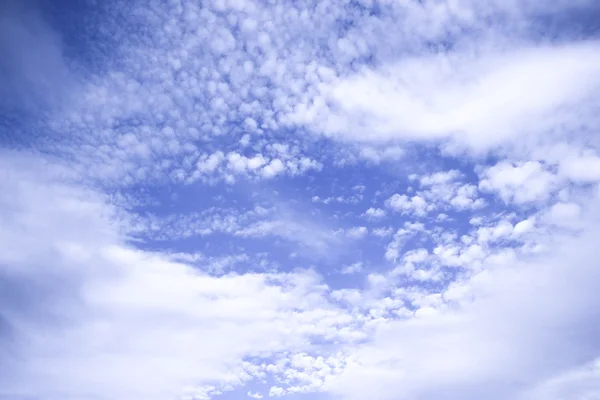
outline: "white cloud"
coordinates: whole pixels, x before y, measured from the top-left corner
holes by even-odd
[[[455,170],[451,170],[447,171],[439,172],[424,176],[419,179],[421,186],[435,186],[440,185],[447,184],[456,180],[460,177],[459,171]]]
[[[587,28],[598,11],[594,0],[526,1],[426,0],[284,3],[220,0],[203,2],[156,2],[125,5],[115,1],[86,16],[86,33],[79,36],[87,55],[79,59],[68,35],[55,33],[31,7],[0,8],[0,70],[0,104],[13,111],[19,129],[0,128],[44,154],[47,161],[3,152],[0,163],[0,210],[0,398],[163,398],[208,399],[256,378],[270,385],[269,397],[321,390],[344,399],[429,398],[547,400],[597,396],[598,272],[595,254],[598,220],[586,207],[589,185],[598,182],[597,93],[600,86],[600,45]],[[253,207],[267,179],[277,195],[300,185],[318,191],[325,182],[350,188],[357,176],[377,192],[363,218],[381,218],[390,210],[404,215],[381,227],[331,228],[327,220],[357,217],[366,207],[354,207],[369,193],[359,184],[344,194],[316,199],[335,211],[308,218],[273,207]],[[280,256],[281,266],[264,268],[252,250],[280,253],[280,243],[294,244],[293,254],[319,258],[341,252],[348,272],[362,269],[351,257],[385,257],[383,268],[368,275],[364,289],[341,288],[332,292],[314,271],[227,273],[236,262],[257,263],[256,270],[294,269],[300,257]],[[218,235],[226,256],[151,252],[132,247],[142,237],[150,242],[183,239],[211,251],[208,235]],[[192,194],[180,202],[145,204],[155,190],[174,200],[166,188]],[[234,206],[205,207],[204,196],[224,182],[229,185],[217,200]],[[474,150],[477,163],[497,159],[495,166],[479,165],[479,185],[470,181]],[[500,196],[505,204],[485,204],[478,190]],[[129,194],[104,195],[94,190],[130,186]],[[417,224],[404,221],[433,211],[439,216]],[[379,250],[370,247],[381,240],[344,240],[365,238],[368,233],[387,240]],[[394,195],[407,173],[412,188]],[[420,175],[430,165],[453,169]],[[70,162],[65,168],[52,164],[57,157]],[[384,193],[386,211],[374,206]],[[289,185],[281,181],[307,174]],[[235,191],[243,186],[250,198]],[[218,271],[220,278],[200,271]]]
[[[354,227],[349,229],[346,231],[346,235],[350,238],[355,239],[361,239],[365,237],[368,233],[368,228],[363,226],[357,226],[359,227]]]
[[[165,241],[177,240],[194,237],[207,238],[214,235],[224,235],[232,237],[261,239],[271,237],[284,240],[293,246],[305,249],[310,249],[310,253],[322,255],[326,252],[332,254],[344,248],[343,242],[333,234],[332,228],[282,205],[265,208],[257,205],[247,207],[229,208],[209,207],[200,212],[178,213],[160,216],[146,215],[127,215],[128,231],[132,236],[146,240]],[[368,232],[367,227],[357,227],[348,231],[348,236],[358,238]]]
[[[354,335],[352,316],[332,306],[326,299],[326,288],[313,273],[265,274],[251,273],[213,277],[187,265],[171,261],[164,255],[137,250],[125,244],[119,230],[128,226],[117,219],[119,215],[99,194],[54,179],[32,159],[24,170],[16,169],[10,154],[2,162],[3,169],[10,172],[0,182],[1,227],[2,249],[0,261],[3,313],[0,333],[5,351],[1,359],[0,394],[11,397],[18,396],[77,398],[93,393],[96,398],[171,398],[188,394],[200,398],[242,384],[253,377],[238,369],[247,355],[260,353],[277,358],[278,353],[310,348],[309,336],[337,341],[337,328],[348,327],[341,335]]]
[[[393,195],[386,203],[386,205],[398,211],[406,211],[414,209],[416,215],[422,216],[435,209],[454,209],[460,211],[480,209],[486,205],[485,201],[480,197],[476,185],[461,182],[462,174],[456,170],[448,170],[421,176],[414,174],[409,177],[410,181],[419,181],[419,188],[414,196],[409,199],[407,195]]]
[[[399,213],[408,214],[412,213],[418,216],[424,216],[428,212],[431,207],[423,198],[417,195],[410,197],[406,195],[395,194],[386,200],[385,206]]]
[[[362,215],[364,218],[376,220],[383,218],[386,216],[386,211],[380,208],[375,208],[371,207],[365,211]]]
[[[486,227],[482,227],[477,230],[478,241],[482,243],[486,243],[492,241],[500,240],[504,238],[508,238],[513,232],[514,227],[513,227],[512,223],[506,220],[501,220],[494,226]]]
[[[386,161],[397,161],[403,158],[406,152],[401,147],[397,146],[375,147],[369,146],[365,146],[360,149],[359,154],[360,158],[364,159],[377,164]]]
[[[272,386],[269,391],[269,396],[278,397],[288,394],[312,392],[321,388],[325,382],[333,376],[340,374],[345,365],[345,357],[343,353],[338,353],[327,356],[317,355],[316,356],[304,353],[299,353],[285,359],[282,359],[275,364],[270,364],[265,367],[266,370],[274,373],[277,381],[288,384],[287,389],[280,386]]]
[[[477,190],[475,186],[466,184],[458,188],[454,197],[450,201],[450,205],[459,210],[470,209],[478,209],[484,207],[485,203],[483,199],[477,197]]]
[[[564,203],[560,202],[553,205],[549,211],[548,216],[549,222],[559,225],[568,226],[572,226],[577,225],[580,221],[581,208],[579,205],[572,203]]]
[[[378,11],[361,13],[351,4],[324,1],[318,7],[292,2],[275,8],[253,1],[142,5],[109,7],[101,22],[105,36],[124,38],[113,43],[108,55],[93,53],[102,69],[82,67],[77,59],[68,59],[57,34],[35,17],[28,30],[11,22],[22,19],[20,13],[2,26],[11,31],[4,37],[22,37],[27,46],[6,43],[8,59],[22,63],[9,69],[31,81],[33,89],[20,92],[43,94],[69,92],[51,100],[56,106],[49,115],[49,128],[67,139],[56,147],[70,153],[76,167],[89,178],[120,186],[151,180],[193,181],[205,177],[195,168],[214,170],[218,178],[233,182],[236,176],[204,162],[207,155],[216,152],[245,154],[250,147],[270,163],[263,166],[255,157],[252,165],[257,177],[272,178],[287,173],[294,175],[322,168],[320,158],[309,158],[301,134],[284,137],[293,159],[269,152],[274,133],[298,128],[299,122],[318,134],[326,132],[363,143],[357,146],[359,156],[373,161],[398,160],[407,151],[402,145],[369,143],[390,139],[447,139],[468,147],[486,149],[561,125],[567,128],[559,136],[570,140],[576,127],[593,122],[594,94],[598,83],[598,43],[593,40],[560,40],[541,46],[530,38],[539,36],[536,12],[559,16],[591,6],[591,1],[558,2],[551,8],[541,2],[479,2],[463,0],[440,4],[430,1],[364,3],[365,9]],[[429,44],[449,40],[456,45],[433,50]],[[344,18],[350,21],[346,30],[329,29]],[[148,32],[132,32],[128,26],[147,26]],[[107,56],[117,57],[122,62],[103,64]],[[322,22],[308,26],[307,14]],[[41,54],[46,63],[32,62]],[[538,145],[538,139],[522,146]],[[68,146],[76,140],[81,146]],[[44,64],[44,68],[29,67]]]
[[[269,396],[272,397],[280,397],[284,395],[285,393],[285,389],[282,388],[277,386],[274,386],[270,388],[269,392]]]
[[[364,195],[363,194],[363,190],[355,190],[357,192],[350,195],[342,195],[325,197],[323,198],[319,196],[313,196],[310,200],[314,203],[320,203],[328,205],[337,203],[340,204],[356,204],[360,203],[363,199]]]
[[[219,166],[224,159],[224,154],[219,151],[209,155],[204,155],[200,157],[197,163],[197,168],[200,173],[211,173],[215,171]]]
[[[302,174],[310,170],[320,170],[323,166],[315,160],[305,157],[288,156],[285,162],[278,158],[269,159],[269,158],[260,153],[248,157],[237,152],[230,152],[225,154],[221,151],[217,151],[209,155],[204,153],[198,157],[195,170],[191,171],[179,170],[181,177],[177,176],[172,177],[178,181],[184,181],[189,184],[197,180],[201,180],[207,183],[212,183],[224,179],[229,183],[234,183],[236,177],[251,178],[260,178],[271,179],[283,174],[295,175]]]
[[[281,173],[285,170],[285,166],[282,161],[278,159],[273,159],[268,165],[263,168],[262,172],[263,176],[267,177],[268,178],[273,177]]]
[[[357,262],[343,267],[341,271],[342,274],[349,275],[355,274],[361,272],[363,269],[363,263],[361,262]]]
[[[374,228],[372,231],[373,235],[383,238],[384,237],[390,236],[393,232],[394,231],[393,228],[389,227],[381,227],[379,228]]]
[[[600,83],[598,78],[600,59],[600,48],[597,42],[565,45],[526,47],[505,51],[463,52],[459,50],[404,59],[399,62],[386,64],[376,70],[366,67],[351,77],[344,77],[322,86],[320,94],[327,102],[320,102],[294,115],[294,120],[306,123],[337,137],[369,142],[389,141],[393,139],[422,140],[451,138],[456,144],[477,150],[492,148],[525,133],[540,133],[558,123],[574,124],[579,116],[582,102],[588,100]],[[599,61],[590,64],[590,58]]]
[[[396,261],[400,257],[400,253],[407,239],[411,237],[424,230],[424,226],[419,223],[405,223],[403,228],[397,230],[393,237],[392,241],[387,245],[385,253],[385,258],[389,261]]]
[[[450,306],[443,303],[422,303],[422,317],[396,321],[379,328],[373,342],[357,349],[341,375],[326,384],[327,390],[346,399],[360,399],[366,396],[375,399],[418,398],[434,398],[439,397],[469,399],[485,398],[502,400],[512,398],[553,400],[561,398],[593,399],[597,392],[596,371],[590,366],[600,350],[597,341],[599,315],[594,305],[599,301],[596,283],[600,277],[596,261],[597,215],[587,215],[586,233],[579,237],[564,236],[552,239],[555,246],[550,252],[525,261],[513,260],[486,268],[466,282],[466,289]]]
[[[396,267],[391,273],[392,276],[404,275],[418,281],[436,281],[441,279],[443,275],[441,273],[439,269],[425,263],[429,260],[430,255],[427,249],[421,248],[406,252],[402,257],[402,264]]]
[[[545,169],[543,165],[536,161],[527,161],[529,162],[514,164],[506,162],[501,162],[484,170],[481,174],[481,180],[478,187],[483,191],[493,192],[498,194],[503,201],[519,204],[531,202],[538,202],[546,200],[552,191],[555,180],[555,175]]]
[[[405,254],[403,258],[405,262],[418,263],[425,261],[429,255],[427,250],[425,249],[418,249]]]
[[[600,397],[600,367],[598,359],[582,366],[568,370],[551,378],[534,388],[522,397],[526,400],[541,400],[558,399],[567,397],[586,400]]]
[[[519,222],[514,226],[513,233],[514,234],[519,236],[520,235],[526,234],[529,232],[533,229],[535,224],[535,220],[533,218],[529,218]]]
[[[571,156],[564,160],[561,160],[559,170],[562,175],[567,177],[572,181],[585,183],[596,182],[600,181],[600,157],[592,154],[580,156]]]

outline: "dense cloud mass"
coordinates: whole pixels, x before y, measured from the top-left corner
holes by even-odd
[[[600,4],[593,0],[377,0],[257,1],[248,0],[86,1],[47,2],[31,0],[0,3],[0,400],[175,400],[262,398],[372,400],[600,400],[600,266],[596,254],[600,225]]]

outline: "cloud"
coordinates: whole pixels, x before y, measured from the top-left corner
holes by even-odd
[[[361,239],[365,237],[368,233],[368,228],[364,226],[359,226],[357,227],[353,227],[347,230],[346,233],[347,236],[352,239]]]
[[[449,141],[452,145],[477,151],[485,151],[510,144],[521,135],[534,135],[536,143],[542,142],[546,133],[561,124],[567,130],[576,128],[583,113],[595,104],[594,91],[599,84],[597,64],[588,63],[587,59],[600,59],[600,47],[596,41],[549,46],[531,46],[499,51],[484,50],[480,53],[458,50],[407,58],[375,68],[367,66],[352,76],[345,76],[321,86],[320,95],[326,101],[316,102],[305,110],[296,112],[292,119],[338,138],[370,143],[397,141]]]
[[[595,11],[592,1],[558,2],[551,8],[538,1],[525,4],[494,1],[484,4],[463,0],[441,4],[431,1],[340,3],[329,1],[303,4],[287,3],[275,8],[255,2],[164,3],[147,6],[112,3],[101,13],[93,14],[94,23],[121,40],[111,41],[107,56],[119,61],[108,63],[96,54],[101,68],[83,68],[82,61],[63,54],[55,31],[47,27],[34,37],[36,52],[26,50],[35,46],[11,46],[12,51],[53,55],[45,59],[59,66],[38,71],[21,70],[31,80],[44,71],[60,70],[60,78],[43,78],[44,82],[56,82],[62,90],[43,90],[44,94],[68,92],[59,109],[48,115],[48,130],[56,133],[57,142],[43,143],[49,151],[69,153],[77,167],[91,179],[114,185],[130,185],[142,181],[209,182],[253,178],[273,179],[286,174],[296,176],[323,169],[323,151],[306,132],[359,142],[356,155],[371,162],[397,161],[406,154],[406,148],[386,142],[414,140],[485,150],[533,135],[532,147],[547,139],[540,135],[558,125],[565,127],[558,136],[571,140],[577,127],[593,123],[594,89],[598,84],[598,42],[560,33],[558,41],[534,39],[555,34],[538,20]],[[299,131],[280,144],[278,132]],[[344,29],[332,29],[341,19],[349,21]],[[272,145],[288,146],[287,158]],[[322,22],[316,28],[307,15]],[[104,46],[107,35],[97,36]],[[220,154],[228,159],[217,162]]]
[[[394,233],[392,241],[388,244],[386,250],[385,254],[385,258],[390,261],[396,261],[400,255],[400,251],[408,239],[423,231],[424,229],[424,225],[420,223],[412,223],[406,222],[403,228],[399,229]]]
[[[529,161],[524,163],[514,164],[503,162],[497,164],[489,168],[482,172],[482,178],[479,184],[480,189],[486,191],[496,191],[505,202],[513,202],[520,204],[531,202],[538,202],[546,200],[550,194],[556,177],[550,172],[540,163],[536,161]]]
[[[480,209],[486,205],[484,199],[478,197],[479,195],[476,185],[461,182],[462,176],[457,170],[450,170],[419,176],[414,174],[409,177],[411,181],[417,181],[419,187],[415,194],[409,195],[396,193],[386,200],[385,204],[388,209],[405,214],[413,214],[422,218],[434,210],[453,210],[460,211]],[[413,192],[416,188],[410,187],[408,191]]]
[[[560,202],[555,204],[550,208],[548,216],[550,222],[561,226],[577,225],[581,212],[581,207],[577,204]]]
[[[272,274],[250,273],[217,277],[207,275],[188,265],[172,261],[158,253],[148,253],[127,245],[120,231],[121,223],[103,195],[65,182],[40,168],[36,159],[30,159],[23,169],[16,168],[13,155],[4,153],[2,165],[6,173],[1,182],[2,254],[0,258],[2,317],[1,339],[3,351],[0,363],[4,372],[0,378],[1,395],[11,397],[77,398],[90,395],[96,398],[170,398],[185,395],[201,398],[236,387],[254,377],[244,372],[242,360],[249,356],[277,357],[278,353],[311,348],[310,338],[321,337],[325,340],[336,340],[337,328],[352,326],[353,317],[329,303],[326,297],[327,287],[319,283],[319,278],[311,272]],[[356,335],[351,328],[343,331],[342,335]]]
[[[394,194],[386,201],[386,206],[394,211],[404,213],[413,213],[418,216],[424,216],[431,207],[422,197],[417,195],[410,197],[406,195]]]
[[[350,265],[344,266],[341,271],[342,274],[350,275],[358,273],[362,271],[363,269],[363,263],[359,262],[357,262]]]
[[[376,220],[384,218],[386,215],[386,213],[384,209],[371,207],[365,211],[362,215],[364,218],[372,220]]]
[[[589,154],[577,155],[572,155],[566,159],[561,161],[559,169],[561,175],[568,177],[571,180],[576,182],[587,183],[596,182],[600,181],[600,158],[596,154]]]
[[[542,399],[540,400],[560,398],[566,396],[579,399],[594,399],[600,395],[598,359],[580,367],[565,371],[565,372],[549,379],[522,397],[525,399]]]
[[[476,399],[482,396],[491,399],[527,398],[538,399],[557,399],[564,395],[579,399],[594,398],[596,393],[594,361],[600,349],[597,342],[599,315],[595,305],[599,299],[595,284],[600,277],[594,250],[597,214],[592,208],[585,233],[576,237],[565,236],[554,242],[556,247],[549,252],[537,257],[487,268],[463,283],[470,295],[428,308],[429,312],[421,317],[397,321],[379,328],[373,342],[356,350],[342,374],[327,385],[328,390],[347,399],[362,398],[368,393],[371,398],[381,399],[404,398],[424,399],[434,397]]]
[[[0,371],[0,396],[54,399],[215,398],[232,389],[255,399],[319,391],[326,398],[545,400],[597,396],[598,270],[594,255],[597,233],[598,158],[598,98],[600,54],[596,22],[600,10],[593,0],[526,1],[417,0],[279,2],[275,5],[251,0],[130,3],[109,0],[85,13],[30,2],[0,6],[0,114],[8,116],[0,126],[0,145],[30,152],[2,151],[0,158]],[[65,18],[84,22],[79,30],[58,22]],[[268,386],[258,393],[251,380]]]

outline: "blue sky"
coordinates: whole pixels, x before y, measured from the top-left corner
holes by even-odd
[[[0,376],[0,399],[183,399],[187,400],[260,398],[372,400],[547,400],[600,398],[600,362],[599,265],[596,254],[600,217],[600,118],[600,6],[594,0],[434,0],[278,1],[226,0],[204,1],[26,1],[4,1],[0,6]]]

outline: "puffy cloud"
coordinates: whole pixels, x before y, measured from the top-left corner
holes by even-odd
[[[420,223],[405,223],[403,228],[399,229],[395,232],[392,240],[387,246],[385,254],[385,258],[390,261],[396,261],[400,256],[400,251],[407,239],[415,235],[424,230],[424,225]]]
[[[285,166],[282,161],[278,159],[274,159],[266,166],[265,167],[262,171],[263,176],[268,177],[273,177],[281,173],[285,170]]]
[[[555,399],[567,396],[580,399],[593,398],[597,392],[596,377],[593,361],[600,350],[595,339],[598,333],[598,312],[594,305],[599,299],[594,283],[600,278],[595,259],[596,216],[588,215],[589,222],[583,235],[577,237],[563,236],[550,252],[522,261],[503,263],[476,274],[464,284],[466,289],[453,306],[447,307],[442,303],[420,306],[428,311],[421,317],[394,322],[378,329],[373,342],[357,350],[341,375],[328,383],[327,390],[348,399],[361,398],[368,392],[370,397],[378,399],[407,398],[425,398],[442,396],[476,400],[483,395],[491,399]]]
[[[513,202],[519,204],[530,202],[538,202],[546,200],[552,191],[556,177],[543,166],[540,162],[534,161],[529,161],[524,163],[514,164],[503,162],[497,164],[484,170],[478,187],[483,191],[496,192],[504,202]]]
[[[362,215],[364,218],[368,219],[377,220],[385,217],[386,213],[384,209],[371,207],[365,211]]]
[[[359,227],[354,227],[347,230],[346,235],[351,238],[354,239],[361,239],[365,237],[368,233],[368,228],[363,226],[357,226]]]
[[[519,222],[515,225],[513,230],[513,234],[518,235],[522,235],[532,230],[535,224],[535,220],[531,218],[528,219],[524,220],[523,220]]]
[[[430,399],[438,397],[547,400],[595,397],[598,324],[595,251],[597,217],[588,213],[597,200],[598,130],[599,47],[594,22],[599,10],[594,0],[527,1],[323,1],[264,3],[250,0],[128,3],[109,0],[100,7],[85,3],[85,19],[52,7],[0,5],[0,103],[7,117],[0,128],[0,145],[37,151],[36,157],[2,153],[0,187],[0,371],[0,397],[209,399],[256,379],[270,387],[259,393],[241,387],[239,394],[256,398],[319,391],[326,397]],[[323,206],[302,204],[305,190]],[[312,257],[309,271],[301,262]]]
[[[456,170],[450,170],[448,171],[438,172],[428,175],[423,176],[419,179],[421,186],[435,186],[447,184],[454,181],[460,177],[460,172]]]
[[[483,199],[478,197],[479,195],[476,185],[461,182],[462,174],[455,170],[450,170],[419,176],[415,174],[409,177],[411,181],[417,181],[419,185],[419,190],[412,196],[396,194],[392,195],[385,203],[387,207],[398,212],[407,213],[413,213],[418,216],[423,216],[436,209],[452,209],[460,211],[478,209],[484,207],[486,203]]]
[[[323,167],[319,162],[306,157],[296,158],[292,156],[284,163],[281,159],[277,158],[270,159],[259,153],[249,157],[236,152],[230,152],[225,154],[221,151],[217,151],[209,155],[205,154],[200,155],[196,163],[196,169],[191,172],[188,177],[188,172],[181,170],[181,178],[176,180],[184,181],[188,184],[200,179],[207,183],[214,183],[220,180],[224,180],[229,183],[234,183],[236,177],[251,178],[258,178],[271,179],[283,174],[295,175],[302,174],[310,170],[319,170]]]
[[[386,200],[386,206],[394,211],[402,213],[413,213],[418,216],[424,216],[431,207],[422,197],[417,195],[410,197],[406,195],[394,194],[390,198]]]

